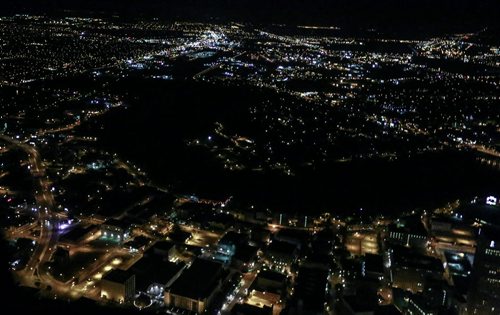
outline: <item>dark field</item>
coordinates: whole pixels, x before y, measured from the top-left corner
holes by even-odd
[[[491,187],[500,187],[500,175],[477,162],[473,153],[449,151],[437,153],[425,153],[392,161],[384,159],[351,160],[347,162],[328,160],[315,166],[295,163],[295,176],[288,176],[271,169],[231,171],[223,168],[210,151],[202,147],[188,147],[185,141],[210,134],[215,122],[222,122],[226,129],[242,135],[255,136],[259,153],[259,139],[263,140],[259,124],[250,120],[247,107],[262,100],[274,97],[261,91],[254,91],[250,88],[230,88],[197,83],[182,82],[184,88],[180,89],[178,83],[139,82],[131,81],[122,83],[119,88],[128,90],[130,105],[127,110],[112,111],[94,124],[84,127],[89,131],[97,133],[102,139],[102,145],[131,159],[144,168],[155,182],[172,188],[179,193],[193,192],[206,197],[225,198],[232,196],[244,205],[254,204],[282,211],[308,213],[328,211],[344,213],[361,208],[387,214],[415,208],[439,205],[455,198],[491,193]],[[301,150],[314,152],[314,147],[304,145]],[[305,156],[310,152],[301,152],[296,152]]]

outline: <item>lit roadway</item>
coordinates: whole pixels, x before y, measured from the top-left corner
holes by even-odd
[[[230,312],[236,304],[241,303],[246,299],[247,293],[251,285],[257,276],[257,272],[255,270],[259,270],[261,266],[259,264],[254,268],[254,271],[245,273],[240,281],[240,285],[238,289],[236,289],[233,295],[233,299],[226,299],[221,314],[230,314]]]
[[[125,249],[117,248],[107,250],[92,264],[75,273],[69,281],[63,282],[56,280],[50,273],[50,268],[45,268],[46,263],[50,260],[52,252],[55,251],[58,240],[58,233],[57,224],[60,218],[64,218],[65,214],[56,212],[56,204],[51,189],[51,184],[48,178],[39,153],[34,147],[5,135],[0,135],[0,139],[11,145],[22,149],[28,155],[28,167],[35,180],[35,196],[38,218],[37,222],[25,227],[21,227],[11,232],[11,236],[22,234],[32,229],[38,224],[40,228],[40,235],[36,238],[37,244],[30,259],[23,270],[16,272],[21,284],[34,287],[42,283],[45,288],[50,286],[52,294],[56,296],[65,296],[73,298],[77,298],[83,295],[89,298],[98,299],[99,293],[92,278],[99,280],[102,275],[117,267],[122,261],[121,257],[125,257],[128,253]],[[85,252],[91,249],[87,246],[73,246],[72,250]],[[131,171],[131,167],[124,163],[120,163],[126,170]],[[148,198],[138,204],[144,204],[152,200]],[[141,173],[134,173],[134,177],[139,178]]]
[[[32,174],[36,179],[37,186],[35,198],[38,208],[38,221],[40,225],[40,234],[37,242],[37,246],[25,269],[19,273],[25,285],[33,286],[36,281],[35,273],[38,273],[39,266],[41,266],[49,260],[53,249],[57,241],[57,234],[55,230],[57,220],[56,216],[52,212],[55,207],[55,203],[54,198],[50,190],[50,184],[47,177],[39,154],[36,148],[16,140],[4,135],[0,135],[0,139],[23,150],[27,153],[30,170]],[[50,282],[46,274],[41,273],[37,276],[44,282]]]
[[[86,280],[99,271],[106,272],[111,266],[107,263],[117,256],[125,254],[123,251],[112,251],[108,252],[90,266],[79,272],[72,278],[76,281],[61,282],[52,277],[47,269],[42,267],[50,260],[51,254],[55,249],[58,239],[57,227],[58,217],[63,216],[54,211],[56,207],[54,197],[50,190],[51,186],[47,176],[40,156],[36,148],[11,138],[4,135],[0,135],[0,139],[10,144],[18,147],[27,153],[30,170],[35,179],[37,184],[35,198],[38,210],[38,223],[40,226],[40,232],[37,242],[37,246],[33,252],[32,256],[26,265],[25,269],[18,273],[19,279],[23,285],[35,287],[37,282],[42,283],[46,286],[50,286],[55,294],[68,295],[75,298],[84,294],[88,297],[95,298],[98,296],[94,285],[93,289],[88,287]]]
[[[216,64],[199,72],[192,76],[195,79],[208,73],[212,71],[221,67],[222,66],[222,62],[217,64]],[[239,58],[240,57],[246,54],[246,51],[243,52],[233,57],[233,59]]]
[[[497,151],[491,148],[489,148],[483,145],[474,145],[470,144],[469,147],[471,147],[482,153],[495,157],[499,158],[500,156],[500,152]]]

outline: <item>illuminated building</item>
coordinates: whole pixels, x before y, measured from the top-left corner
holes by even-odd
[[[468,295],[468,310],[469,314],[481,315],[492,314],[498,314],[500,311],[500,230],[486,228],[481,230],[473,266],[470,288]]]
[[[67,244],[72,245],[77,244],[81,242],[85,239],[95,234],[98,230],[97,226],[93,225],[86,227],[80,225],[76,225],[78,226],[72,228],[67,232],[61,236],[60,241],[61,244]]]
[[[385,276],[383,262],[383,258],[381,255],[369,254],[365,254],[364,258],[362,262],[362,275],[367,278],[379,280],[383,280],[384,276]]]
[[[386,263],[390,273],[390,279],[393,283],[393,287],[399,288],[415,292],[421,292],[429,281],[441,280],[443,277],[444,269],[440,260],[433,257],[417,254],[404,247],[395,247],[388,250]]]
[[[235,254],[238,246],[243,245],[248,242],[248,237],[245,235],[237,233],[233,231],[228,231],[219,241],[217,247],[218,252],[229,257],[229,260]]]
[[[213,299],[219,291],[221,287],[227,280],[229,272],[225,270],[221,264],[216,262],[202,259],[196,259],[189,268],[185,269],[181,275],[174,282],[170,288],[165,289],[164,300],[166,306],[179,308],[198,313],[203,313],[211,303]]]
[[[283,274],[273,271],[266,270],[260,272],[250,288],[250,293],[248,301],[249,304],[258,305],[265,305],[269,307],[273,307],[280,303],[281,299],[286,296],[286,285],[287,277]]]
[[[431,220],[431,233],[437,249],[455,250],[462,251],[465,247],[469,247],[471,252],[476,244],[476,232],[474,228],[466,224],[460,220],[456,220],[452,218],[442,217],[433,217]]]
[[[144,256],[128,269],[133,271],[136,276],[136,287],[137,291],[144,292],[151,296],[158,298],[163,298],[163,293],[165,289],[172,285],[172,284],[180,275],[185,266],[183,263],[173,263],[165,259],[163,256],[148,252],[144,254]]]
[[[379,250],[378,239],[378,233],[374,231],[363,231],[361,232],[356,232],[348,234],[346,238],[345,243],[347,250],[353,255],[363,255],[367,253],[373,254],[377,254]]]
[[[128,301],[134,297],[135,293],[135,274],[128,271],[118,270],[118,269],[112,271],[104,277],[102,279],[100,284],[101,288],[101,298],[104,299],[121,303]]]
[[[277,267],[283,269],[288,266],[289,266],[297,259],[298,251],[297,246],[289,243],[275,240],[269,246],[266,251],[266,256],[267,260]]]
[[[161,256],[165,259],[170,260],[172,260],[175,256],[175,251],[176,253],[175,245],[174,243],[166,241],[160,241],[158,242],[157,242],[146,252],[145,251],[145,255],[148,254],[147,252],[155,253],[153,254]]]
[[[142,236],[138,236],[134,238],[134,239],[123,244],[123,247],[128,249],[131,252],[136,252],[143,251],[151,244],[152,240],[149,238]]]
[[[432,305],[430,305],[424,297],[420,295],[414,295],[409,298],[407,313],[409,315],[437,315],[439,309],[438,309]]]
[[[110,219],[103,223],[100,228],[101,230],[101,238],[114,241],[121,243],[129,237],[130,233],[130,225],[123,221],[118,220],[114,219]]]
[[[388,236],[387,241],[392,244],[401,245],[418,249],[425,250],[428,241],[427,232],[419,216],[412,216],[400,219],[394,224],[389,225],[388,232]]]
[[[494,196],[488,196],[486,199],[486,204],[489,205],[494,206],[498,204],[498,198],[497,198]]]
[[[294,295],[291,302],[286,304],[295,311],[295,314],[302,314],[319,315],[325,314],[325,307],[327,304],[330,284],[328,282],[328,277],[329,273],[328,269],[321,269],[313,267],[307,267],[301,266],[298,272],[298,276],[295,283],[294,290]]]

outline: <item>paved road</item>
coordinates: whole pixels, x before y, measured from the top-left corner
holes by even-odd
[[[55,208],[55,201],[52,193],[50,190],[50,183],[46,175],[44,166],[39,153],[35,147],[31,146],[5,135],[0,135],[0,139],[25,151],[28,156],[28,161],[32,175],[36,178],[36,191],[35,198],[38,210],[38,224],[40,224],[40,234],[38,238],[37,245],[32,256],[21,275],[25,283],[24,284],[33,286],[36,281],[40,280],[50,282],[51,279],[47,279],[48,276],[44,273],[40,273],[38,277],[36,275],[40,266],[49,260],[57,242],[57,233],[55,232],[57,219],[53,212]]]

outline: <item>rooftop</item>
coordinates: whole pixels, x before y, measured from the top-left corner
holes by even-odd
[[[389,231],[402,232],[418,235],[427,235],[427,231],[424,226],[421,220],[420,216],[412,215],[413,216],[408,216],[397,220],[397,222],[389,225]]]
[[[169,251],[175,244],[171,242],[167,241],[160,241],[156,243],[150,248],[157,250],[165,251]]]
[[[174,263],[162,260],[162,256],[152,255],[147,257],[144,257],[135,263],[129,270],[133,271],[136,275],[136,288],[144,290],[150,285],[154,283],[165,285],[185,266],[183,263]]]
[[[244,244],[247,240],[248,239],[247,235],[235,232],[236,231],[229,231],[219,240],[219,244],[223,244],[234,245]]]
[[[322,310],[324,305],[325,299],[325,288],[327,284],[328,271],[314,268],[300,267],[299,272],[295,289],[296,297],[301,300],[306,308],[310,310]]]
[[[113,219],[109,219],[102,224],[105,225],[122,228],[122,229],[126,229],[130,228],[130,223],[123,220],[119,220],[112,218]]]
[[[235,258],[244,262],[248,262],[254,258],[257,254],[258,250],[258,248],[253,246],[247,245],[237,246],[236,251],[234,257]]]
[[[258,276],[259,279],[265,279],[277,282],[285,282],[287,278],[287,276],[281,273],[274,271],[268,270],[264,270],[259,273]]]
[[[189,268],[185,269],[181,275],[173,284],[170,289],[170,293],[195,299],[202,299],[208,297],[222,279],[225,272],[221,264],[213,261],[197,258]]]
[[[269,252],[275,252],[277,253],[284,254],[292,256],[297,248],[297,246],[286,242],[275,240],[269,245],[269,246],[267,250]]]
[[[233,308],[231,312],[232,315],[271,315],[272,313],[272,308],[266,306],[260,307],[248,304],[236,304]]]
[[[401,315],[402,313],[393,305],[378,305],[375,310],[374,315]]]
[[[407,268],[412,268],[430,270],[438,272],[444,272],[442,263],[439,259],[429,256],[421,255],[414,252],[405,247],[397,246],[392,248],[393,252],[392,256],[394,261],[394,265],[395,265]]]
[[[127,246],[129,246],[133,248],[138,249],[149,244],[152,240],[149,238],[142,236],[137,236],[139,237],[135,237],[134,240],[129,241],[124,244]]]
[[[79,225],[74,228],[68,232],[64,234],[61,238],[62,241],[66,241],[75,242],[79,241],[81,239],[91,231],[97,227],[95,225],[87,226],[89,227],[84,227],[80,225]]]
[[[123,284],[124,283],[133,276],[134,276],[134,272],[127,270],[127,271],[116,269],[115,269],[105,276],[104,275],[103,280],[105,280],[109,281]]]
[[[383,257],[380,255],[366,253],[364,258],[365,266],[365,270],[369,272],[382,273],[384,273],[383,261]]]

